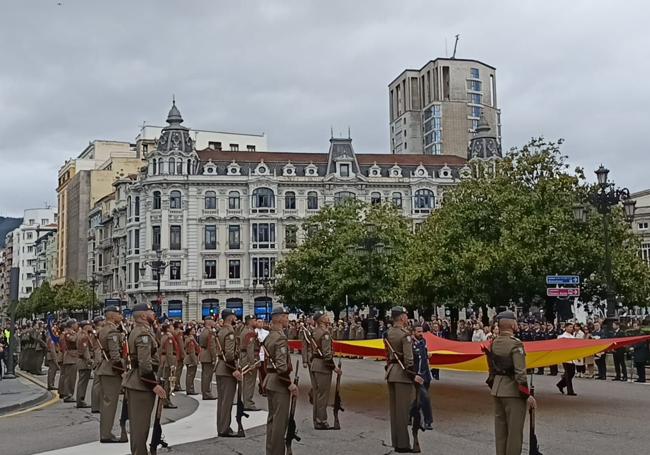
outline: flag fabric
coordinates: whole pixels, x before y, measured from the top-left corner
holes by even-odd
[[[650,336],[639,336],[635,337],[600,339],[559,339],[530,342],[524,342],[527,364],[527,368],[537,368],[560,364],[599,353],[634,345],[644,341],[650,340]],[[472,372],[488,372],[486,357],[482,350],[483,343],[467,342],[461,342],[439,338],[427,332],[423,334],[426,339],[430,366],[437,369]],[[334,348],[337,355],[381,359],[387,356],[382,338],[369,340],[352,341],[334,340]],[[290,340],[290,347],[295,350],[301,350],[301,342],[297,340]]]

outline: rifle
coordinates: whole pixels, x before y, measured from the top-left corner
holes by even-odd
[[[322,353],[320,349],[316,344],[312,337],[308,334],[310,333],[308,327],[305,325],[303,329],[303,336],[309,345],[316,349],[318,353],[322,359]],[[313,390],[311,387],[308,393],[309,403],[313,405]],[[310,377],[312,376],[311,369],[311,365],[308,360],[307,366]]]
[[[150,455],[157,455],[157,449],[159,445],[167,449],[169,445],[164,439],[162,434],[161,419],[164,401],[156,397],[156,412],[153,426],[152,437],[150,445]],[[165,379],[171,383],[169,389],[171,395],[174,395],[173,391],[175,384],[175,374],[176,366],[170,366],[170,377]]]
[[[242,391],[244,378],[244,374],[242,372],[241,380],[237,382],[237,392],[236,415],[236,419],[238,427],[237,433],[237,437],[245,437],[244,429],[242,423],[242,418],[249,418],[249,414],[245,413],[244,405],[242,397]]]
[[[298,442],[302,440],[298,435],[296,430],[295,411],[296,411],[297,397],[292,396],[290,402],[290,409],[289,418],[285,440],[286,455],[293,455],[291,446],[293,440]],[[296,361],[296,370],[293,383],[298,387],[299,377],[299,361]]]
[[[344,412],[344,409],[342,407],[342,402],[340,392],[340,386],[341,376],[339,373],[337,376],[335,394],[333,410],[334,416],[334,421],[333,430],[340,430],[339,412]],[[341,370],[342,365],[340,357],[339,358],[338,365],[338,369]]]
[[[530,418],[529,455],[541,455],[543,454],[539,451],[539,447],[535,430],[535,409],[529,409]],[[535,389],[532,383],[533,378],[531,374],[531,380],[530,395],[534,397]]]

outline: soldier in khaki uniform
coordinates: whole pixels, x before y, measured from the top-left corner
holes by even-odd
[[[199,337],[199,343],[201,350],[199,356],[199,360],[201,364],[201,391],[203,400],[214,400],[217,398],[212,393],[212,378],[214,374],[214,368],[217,361],[217,351],[215,337],[216,337],[215,322],[212,318],[206,318],[204,322],[204,327]]]
[[[47,377],[47,390],[55,390],[55,379],[57,371],[59,371],[62,360],[62,354],[58,343],[55,343],[51,335],[49,333],[47,336],[47,350],[46,359],[48,368]]]
[[[94,328],[90,334],[90,339],[93,356],[93,378],[91,390],[91,413],[99,413],[100,411],[101,392],[100,387],[100,380],[97,371],[102,362],[103,354],[98,342],[98,332],[104,324],[104,316],[99,316],[93,319]]]
[[[257,334],[255,330],[256,319],[250,315],[245,317],[245,326],[243,327],[239,336],[240,364],[241,369],[248,368],[248,372],[244,376],[242,380],[242,398],[244,405],[246,411],[258,411],[253,399],[257,378],[257,371],[258,367],[256,362],[259,358],[259,352]]]
[[[77,371],[77,366],[79,358],[79,354],[77,346],[78,334],[78,322],[74,319],[70,319],[66,325],[66,329],[62,336],[64,345],[62,374],[63,378],[63,401],[67,403],[74,403],[75,401],[73,397],[74,393]]]
[[[171,368],[176,366],[177,362],[177,355],[176,344],[174,336],[174,331],[168,323],[163,323],[161,327],[162,333],[160,344],[160,374],[164,381],[164,387],[167,395],[167,399],[164,405],[165,408],[174,409],[178,407],[172,402],[171,397],[173,390],[170,390],[170,381],[167,380],[171,375]]]
[[[86,320],[80,323],[81,329],[78,334],[77,344],[79,356],[77,367],[77,374],[78,372],[76,391],[76,408],[87,408],[91,407],[85,401],[87,389],[91,374],[93,363],[89,332],[93,332],[91,322]]]
[[[217,424],[218,436],[223,437],[237,437],[237,434],[230,428],[232,407],[234,398],[236,393],[237,382],[242,379],[240,371],[237,367],[238,355],[238,347],[237,338],[234,331],[233,324],[236,320],[236,315],[230,309],[224,309],[221,314],[223,322],[223,327],[218,331],[216,340],[217,350],[217,363],[215,371],[218,395],[217,416]]]
[[[391,314],[393,324],[386,334],[385,342],[387,353],[386,380],[388,384],[390,408],[391,434],[392,445],[397,453],[412,453],[408,428],[409,413],[414,393],[414,383],[423,384],[424,379],[415,373],[413,349],[410,332],[406,327],[408,323],[408,317],[407,310],[402,307],[392,307]]]
[[[499,328],[499,336],[494,339],[490,345],[483,347],[488,358],[489,374],[488,380],[495,407],[495,428],[496,450],[497,455],[521,455],[525,418],[527,409],[536,408],[535,398],[530,395],[527,383],[524,344],[513,335],[519,329],[514,313],[510,311],[504,311],[497,316]]]
[[[264,386],[267,392],[268,408],[268,414],[266,432],[266,455],[285,455],[285,437],[288,425],[291,396],[298,397],[298,388],[291,380],[292,365],[288,347],[288,340],[283,330],[289,326],[288,313],[283,307],[277,307],[272,310],[271,316],[272,320],[269,334],[265,339],[263,343],[266,353],[265,360],[267,364],[267,374]]]
[[[180,321],[176,321],[173,325],[174,347],[176,355],[176,366],[175,375],[176,379],[174,391],[183,391],[181,384],[181,378],[183,370],[185,355],[185,349],[183,331],[183,325]]]
[[[195,391],[194,383],[199,360],[200,348],[196,338],[196,330],[194,327],[190,327],[185,330],[184,350],[185,352],[184,363],[186,366],[186,395],[199,395]]]
[[[334,363],[334,353],[332,339],[329,327],[330,321],[328,316],[324,313],[319,311],[314,314],[313,319],[317,325],[313,332],[312,338],[313,342],[313,346],[311,351],[312,357],[310,370],[313,378],[314,393],[313,406],[313,419],[314,429],[319,430],[327,430],[331,429],[328,423],[327,410],[331,388],[332,372],[340,375],[341,371]]]
[[[159,362],[158,343],[151,327],[155,319],[155,314],[150,304],[143,303],[133,306],[133,316],[136,324],[128,336],[128,347],[132,368],[126,374],[122,384],[125,388],[128,404],[128,417],[130,424],[130,446],[132,455],[148,455],[147,442],[152,414],[154,408],[156,395],[159,399],[166,399],[165,389],[160,385],[156,373],[158,369]]]
[[[42,369],[47,350],[46,334],[41,321],[38,321],[33,329],[31,334],[32,338],[32,344],[34,347],[34,361],[32,373],[36,375],[41,375],[45,374]]]
[[[120,331],[119,326],[123,318],[117,306],[109,306],[104,309],[106,319],[97,336],[97,342],[103,352],[100,352],[101,360],[96,372],[100,385],[100,399],[99,403],[100,417],[100,442],[107,443],[127,442],[116,438],[112,432],[122,384],[122,376],[126,369],[125,367],[126,361],[123,357],[123,348],[125,341],[125,334]]]

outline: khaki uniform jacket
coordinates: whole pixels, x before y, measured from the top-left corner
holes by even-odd
[[[159,347],[155,336],[149,325],[137,323],[129,335],[128,342],[129,353],[132,367],[125,376],[122,385],[128,389],[144,391],[152,390],[158,384],[157,373],[160,362],[159,355]]]
[[[183,334],[181,330],[179,330],[174,334],[175,346],[175,350],[179,360],[182,364],[186,354],[184,343]]]
[[[290,375],[292,368],[291,360],[288,348],[288,339],[282,330],[272,330],[263,342],[264,346],[268,352],[269,358],[267,361],[266,389],[275,392],[281,392],[288,393],[288,388],[292,383]]]
[[[185,355],[184,360],[184,364],[190,366],[197,366],[199,361],[199,354],[200,350],[199,345],[194,336],[189,335],[185,337],[184,345]]]
[[[218,359],[215,371],[216,376],[231,376],[236,367],[238,356],[238,346],[237,339],[233,327],[230,325],[224,325],[217,334],[217,357]]]
[[[93,358],[91,348],[91,344],[90,339],[87,333],[81,332],[78,336],[77,344],[78,348],[79,356],[79,360],[76,367],[80,370],[88,370],[92,369],[93,365]]]
[[[97,336],[99,345],[106,355],[108,361],[100,351],[101,362],[96,373],[101,376],[120,376],[125,370],[125,360],[122,356],[122,352],[125,341],[125,336],[114,323],[107,321],[100,329]]]
[[[311,371],[321,373],[329,373],[335,368],[335,364],[333,358],[334,353],[332,339],[329,331],[320,326],[318,326],[313,333],[313,339],[315,344],[318,349],[314,347],[312,351]]]
[[[390,348],[386,345],[388,363],[386,371],[386,378],[387,382],[405,383],[412,383],[414,376],[414,357],[410,332],[404,328],[400,327],[391,327],[387,333],[386,337],[395,351],[395,353],[391,352]],[[397,361],[395,354],[400,359],[406,370],[403,370]]]
[[[34,329],[31,334],[33,340],[32,342],[36,351],[43,351],[47,350],[47,344],[45,340],[45,332],[41,329]]]
[[[307,340],[313,336],[309,327],[305,325],[305,326],[301,328],[300,333],[301,347],[302,345],[301,354],[303,364],[309,364],[312,357],[312,344]]]
[[[204,328],[204,329],[199,336],[199,344],[201,348],[201,351],[199,355],[199,361],[202,363],[210,363],[214,364],[217,360],[217,348],[215,339],[215,335],[212,329],[208,328]]]
[[[492,343],[491,349],[494,355],[499,357],[499,365],[505,368],[514,370],[514,375],[495,375],[493,384],[491,390],[491,395],[497,397],[526,397],[530,395],[527,383],[525,353],[523,342],[513,336],[498,336]]]
[[[62,363],[63,355],[58,344],[55,344],[51,337],[48,334],[47,341],[47,345],[48,347],[46,355],[46,361],[53,361],[58,364]]]
[[[65,347],[63,355],[63,364],[68,365],[76,365],[79,359],[79,353],[77,345],[78,338],[78,334],[70,330],[66,330],[62,337],[64,341],[64,345]]]
[[[258,342],[256,333],[254,329],[246,326],[242,331],[239,337],[239,358],[241,367],[243,368],[249,365],[252,367],[256,360],[256,345]]]
[[[160,368],[161,370],[167,366],[176,365],[176,359],[175,346],[173,336],[174,335],[169,332],[163,333],[160,344]]]

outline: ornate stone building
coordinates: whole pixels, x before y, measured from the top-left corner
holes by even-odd
[[[392,202],[413,222],[414,228],[439,206],[446,189],[471,176],[474,170],[459,156],[368,154],[355,154],[351,138],[331,138],[328,153],[290,153],[216,150],[211,147],[198,151],[174,102],[156,146],[145,156],[146,164],[137,175],[116,182],[116,195],[111,213],[111,266],[123,271],[128,305],[143,301],[158,302],[158,277],[160,281],[160,311],[174,318],[195,319],[227,307],[234,309],[240,316],[249,314],[266,315],[275,299],[272,287],[277,262],[303,239],[302,223],[323,207],[352,197],[372,203]],[[119,296],[119,272],[113,289],[105,295]],[[120,238],[124,238],[125,252],[115,250]],[[123,221],[113,219],[121,214]],[[100,226],[101,216],[94,224]]]

